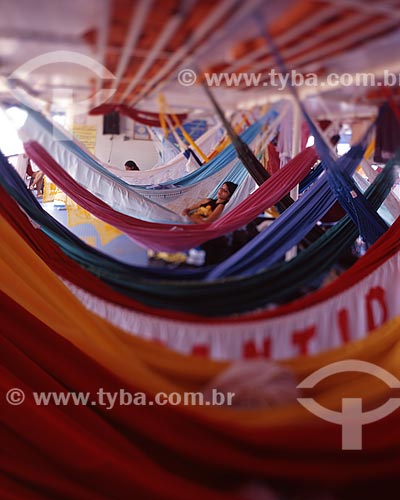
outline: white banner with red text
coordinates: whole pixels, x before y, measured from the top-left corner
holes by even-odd
[[[195,354],[221,360],[228,360],[257,357],[276,359],[290,358],[305,354],[312,354],[338,347],[347,342],[365,337],[368,333],[394,317],[400,314],[400,254],[399,252],[365,278],[344,291],[322,302],[287,315],[263,319],[239,318],[234,322],[225,323],[211,321],[198,323],[189,321],[180,321],[142,313],[116,305],[94,296],[70,283],[65,283],[87,308],[108,321],[124,330],[140,337],[160,343],[178,352],[185,354]]]

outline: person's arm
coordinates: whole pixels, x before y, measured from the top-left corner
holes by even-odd
[[[186,208],[182,211],[182,215],[188,215],[193,211],[200,207],[201,205],[205,204],[210,201],[210,198],[205,198],[207,199],[203,199],[194,205]]]
[[[210,223],[219,218],[222,213],[224,208],[224,204],[218,204],[214,211],[209,214],[211,215],[204,217],[199,215],[193,214],[194,215],[189,215],[189,218],[193,223],[197,224]]]

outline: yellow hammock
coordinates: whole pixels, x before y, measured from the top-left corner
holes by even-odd
[[[0,248],[1,288],[3,292],[53,330],[121,379],[136,386],[140,383],[142,390],[149,393],[197,390],[206,384],[227,367],[227,363],[180,355],[160,346],[123,332],[87,310],[82,305],[51,270],[34,252],[4,218],[0,217],[2,244]],[[400,318],[395,318],[365,339],[319,355],[288,360],[284,364],[292,368],[299,381],[316,370],[331,363],[345,359],[354,359],[368,361],[384,368],[400,379]],[[247,410],[224,407],[208,407],[204,406],[180,407],[179,410],[189,413],[201,414],[202,418],[214,423],[226,421],[241,430],[306,423],[315,422],[315,416],[296,403],[283,407],[268,409]],[[313,390],[311,397],[318,398],[319,403],[329,408],[339,407],[343,396],[363,397],[363,405],[382,399],[383,387],[382,380],[359,373],[344,373],[327,379]]]

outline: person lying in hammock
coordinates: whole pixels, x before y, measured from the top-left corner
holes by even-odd
[[[193,223],[199,224],[211,222],[219,218],[223,211],[225,206],[229,201],[231,197],[237,188],[237,184],[227,181],[219,188],[216,199],[209,198],[203,199],[194,205],[184,209],[182,215],[188,216]]]

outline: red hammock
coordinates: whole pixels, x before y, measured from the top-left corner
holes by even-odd
[[[159,113],[150,112],[129,107],[123,104],[111,104],[103,104],[93,109],[88,113],[91,115],[104,115],[108,114],[112,112],[117,112],[124,115],[129,117],[134,120],[145,125],[155,127],[162,127],[159,116]],[[187,113],[181,113],[175,115],[181,123],[187,118]],[[172,115],[166,115],[168,118],[173,119]]]
[[[27,153],[46,175],[50,177],[54,183],[83,208],[104,221],[119,229],[146,248],[152,248],[156,250],[177,251],[192,248],[206,241],[223,235],[239,228],[258,216],[261,211],[274,205],[297,184],[303,179],[317,159],[316,151],[312,147],[304,150],[268,180],[245,200],[225,215],[210,224],[167,224],[145,221],[118,212],[80,185],[70,176],[61,167],[38,143],[32,141],[24,144]]]

